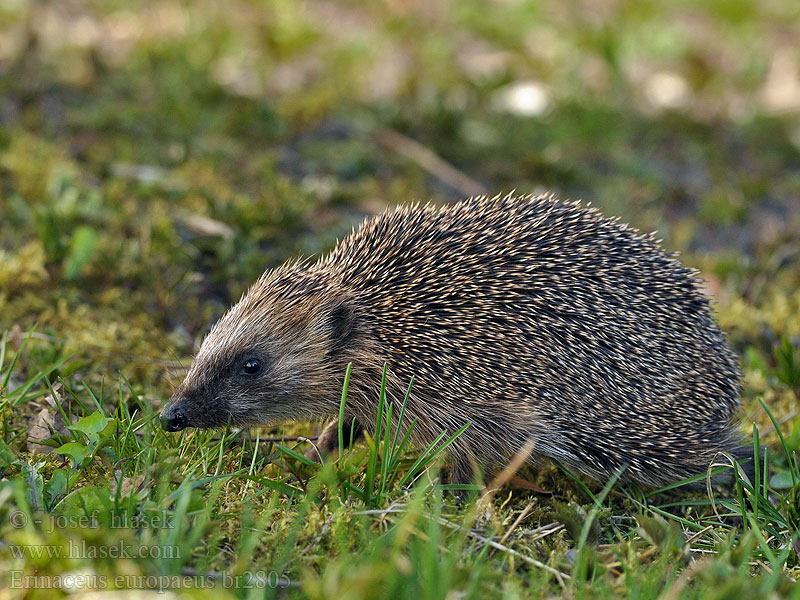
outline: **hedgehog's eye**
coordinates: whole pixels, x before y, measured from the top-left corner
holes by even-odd
[[[248,359],[244,364],[242,368],[242,373],[249,375],[256,375],[261,371],[262,367],[261,361],[257,359]]]

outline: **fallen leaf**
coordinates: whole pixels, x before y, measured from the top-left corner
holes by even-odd
[[[53,451],[53,447],[41,444],[41,442],[51,439],[54,431],[66,437],[70,437],[69,431],[65,427],[62,416],[54,410],[43,408],[36,416],[30,426],[27,437],[27,441],[28,449],[45,454],[49,454]]]
[[[538,486],[527,480],[517,476],[515,476],[510,479],[509,483],[514,486],[520,488],[527,490],[536,492],[541,494],[552,495],[553,491],[542,488]]]
[[[140,474],[135,477],[123,477],[119,486],[119,492],[121,497],[128,496],[133,490],[134,492],[140,488],[144,481],[144,475]],[[112,495],[117,494],[118,480],[115,476],[110,483],[110,491]]]

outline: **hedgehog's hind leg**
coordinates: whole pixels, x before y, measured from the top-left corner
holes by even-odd
[[[316,442],[306,451],[305,456],[318,462],[322,462],[323,457],[338,451],[338,435],[339,423],[338,419],[334,419],[324,425],[318,435]],[[363,436],[364,430],[362,426],[353,418],[346,419],[343,423],[343,438],[348,445],[350,440],[356,441]]]

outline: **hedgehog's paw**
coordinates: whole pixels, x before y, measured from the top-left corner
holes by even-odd
[[[312,442],[312,446],[304,453],[306,457],[319,463],[323,462],[323,458],[338,451],[338,420],[334,419],[323,426],[318,435],[316,442]],[[348,445],[352,436],[353,442],[363,436],[363,428],[353,419],[346,419],[343,424],[343,437],[346,445]]]

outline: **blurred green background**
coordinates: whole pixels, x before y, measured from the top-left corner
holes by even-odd
[[[130,479],[138,501],[171,507],[180,484],[194,489],[191,518],[214,513],[188,540],[183,563],[140,563],[143,574],[270,565],[279,551],[304,578],[303,593],[318,597],[373,597],[388,576],[412,579],[422,567],[366,553],[351,586],[349,553],[337,554],[325,528],[348,535],[361,526],[352,548],[368,548],[387,521],[314,506],[308,518],[266,480],[297,474],[261,452],[258,491],[243,502],[251,482],[243,476],[226,481],[223,496],[207,495],[209,478],[247,466],[251,456],[212,432],[173,438],[140,423],[168,397],[206,329],[262,271],[298,254],[319,255],[366,217],[403,201],[451,202],[475,194],[554,192],[564,199],[583,199],[645,231],[658,230],[666,248],[700,270],[744,371],[743,431],[757,423],[769,448],[773,490],[791,487],[789,456],[800,447],[800,378],[800,3],[796,0],[385,0],[381,1],[205,0],[0,0],[0,328],[6,384],[0,395],[3,454],[19,490],[50,485],[67,464],[29,435],[58,394],[66,407],[76,404],[43,384],[42,375],[68,383],[92,410],[91,389],[117,389],[97,402],[133,433],[117,463],[95,461],[70,472],[76,488],[109,487],[110,471]],[[718,520],[707,528],[687,500],[680,526],[708,533],[690,542],[720,557],[698,577],[697,597],[759,597],[744,556],[763,562],[763,594],[778,594],[782,566],[788,574],[798,564],[787,545],[794,529],[769,516],[784,562],[754,553],[755,537]],[[622,585],[635,597],[682,594],[685,538],[650,566],[649,534],[616,528],[644,505],[616,493],[602,519],[609,577],[597,597],[615,597]],[[570,480],[551,467],[538,476],[532,523],[559,522],[580,531],[582,519],[553,516],[559,502],[587,500]],[[435,527],[411,540],[434,540],[411,557],[442,577],[441,598],[480,573],[439,560]],[[542,542],[508,538],[526,554],[567,569],[574,546],[562,531]],[[270,533],[236,545],[239,514],[262,501],[269,504]],[[521,569],[510,555],[492,556],[491,589],[538,589],[534,581],[507,577]],[[494,503],[504,527],[526,516],[525,492]],[[784,448],[758,399],[770,406],[785,435]],[[305,527],[299,541],[283,539],[296,521]],[[35,567],[60,574],[67,567],[42,562]],[[27,337],[29,342],[16,364],[7,365]],[[542,597],[560,590],[550,578]],[[131,566],[109,562],[110,573]],[[787,496],[797,512],[797,490]],[[628,574],[642,571],[645,584]],[[310,434],[308,423],[293,430]],[[22,491],[14,506],[25,507]]]
[[[167,369],[190,355],[198,337],[259,273],[292,255],[321,253],[365,216],[404,201],[448,202],[478,193],[554,191],[563,198],[582,198],[644,230],[658,230],[668,249],[681,251],[686,262],[702,269],[737,352],[756,361],[782,337],[800,336],[800,283],[797,234],[800,222],[800,4],[794,0],[675,2],[649,0],[445,1],[175,1],[3,0],[0,13],[0,322],[18,336],[36,324],[51,353],[78,352],[67,373],[95,377],[121,370],[158,403],[167,390]],[[751,374],[750,395],[766,391],[756,369]]]

